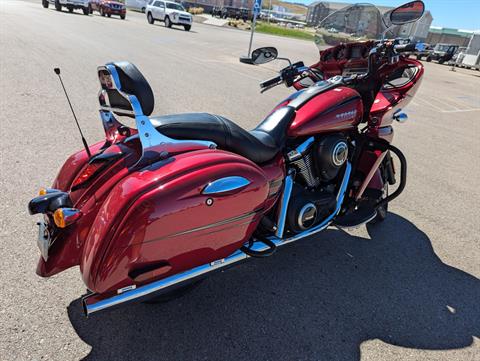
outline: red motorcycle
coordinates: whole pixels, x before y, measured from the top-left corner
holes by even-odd
[[[400,111],[408,102],[418,87],[424,71],[420,62],[403,57],[401,53],[416,48],[413,44],[402,45],[395,41],[369,41],[337,46],[324,51],[318,64],[310,68],[298,62],[285,67],[277,77],[261,83],[262,92],[282,83],[301,89],[283,101],[252,131],[246,131],[225,117],[204,113],[184,114],[150,117],[154,107],[154,95],[147,81],[134,65],[126,62],[109,63],[98,68],[100,113],[106,136],[104,141],[88,146],[82,137],[86,149],[69,156],[50,188],[44,189],[29,204],[30,214],[43,214],[39,227],[38,244],[41,252],[36,274],[47,277],[79,264],[83,279],[90,292],[82,299],[86,315],[134,300],[156,299],[187,290],[208,273],[226,268],[249,258],[270,256],[281,246],[315,234],[329,226],[352,227],[386,218],[388,203],[402,193],[406,180],[406,160],[400,150],[390,144],[393,137],[392,121],[405,121],[406,115]],[[393,10],[389,15],[393,25],[419,20],[425,8],[421,1],[414,1]],[[278,58],[276,48],[255,49],[251,60],[258,65]],[[397,182],[392,154],[400,160],[400,177],[396,191],[388,193],[388,186]],[[135,118],[136,128],[124,126],[116,116]],[[365,64],[352,73],[347,65]],[[304,89],[307,79],[315,83]]]

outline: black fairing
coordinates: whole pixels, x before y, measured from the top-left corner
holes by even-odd
[[[53,212],[57,209],[63,207],[69,207],[69,208],[73,206],[68,194],[69,193],[59,191],[54,193],[49,193],[45,195],[39,196],[33,199],[29,203],[28,208],[31,215],[35,214],[40,213],[44,214],[48,212]]]

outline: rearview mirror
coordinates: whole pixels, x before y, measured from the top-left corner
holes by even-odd
[[[276,48],[272,47],[263,47],[254,50],[251,55],[251,59],[253,64],[257,65],[267,63],[276,59],[278,55],[278,52]]]
[[[423,14],[425,9],[423,1],[412,1],[396,8],[391,11],[390,16],[390,20],[393,25],[401,25],[412,22],[416,21],[421,18]]]

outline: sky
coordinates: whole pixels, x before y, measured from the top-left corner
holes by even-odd
[[[428,11],[429,9],[433,17],[432,26],[436,26],[470,30],[480,30],[480,0],[423,0]],[[377,5],[382,5],[395,7],[409,1],[407,0],[333,0],[335,1],[349,3],[358,3],[365,2]],[[307,5],[315,1],[312,0],[286,0],[284,1],[302,3]]]

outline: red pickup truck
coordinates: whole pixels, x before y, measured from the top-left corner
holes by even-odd
[[[101,16],[106,16],[111,17],[111,15],[119,15],[121,19],[126,19],[126,7],[124,3],[118,1],[110,0],[94,0],[90,2],[91,6],[91,12],[95,11],[99,12]]]

